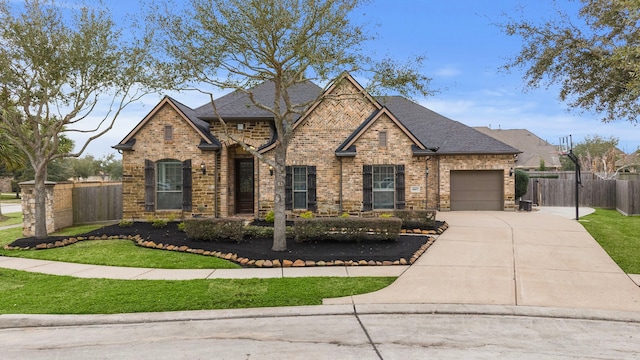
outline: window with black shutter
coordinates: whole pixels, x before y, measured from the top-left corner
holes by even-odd
[[[192,209],[192,162],[189,158],[189,160],[185,160],[182,164],[182,210],[189,213]]]
[[[305,210],[316,211],[317,207],[316,188],[316,166],[286,166],[286,182],[285,187],[286,195],[285,197],[287,210]]]
[[[404,209],[406,205],[405,200],[405,184],[404,165],[363,165],[363,211],[368,211],[378,209]]]
[[[363,165],[363,211],[369,211],[373,209],[373,199],[372,186],[373,182],[372,178],[373,166],[371,165]]]
[[[150,212],[155,211],[155,163],[151,160],[146,159],[145,162],[145,211]]]

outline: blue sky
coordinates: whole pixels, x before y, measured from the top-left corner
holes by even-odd
[[[577,5],[575,1],[551,0],[522,1],[496,0],[486,1],[470,0],[436,1],[398,0],[375,0],[360,10],[370,22],[377,25],[371,28],[380,38],[370,46],[373,51],[381,56],[388,54],[401,61],[420,54],[427,56],[422,73],[433,78],[432,87],[439,91],[431,97],[415,100],[438,113],[470,126],[487,126],[505,129],[527,129],[551,143],[557,143],[560,137],[572,135],[575,143],[588,135],[614,136],[619,138],[619,148],[628,153],[640,148],[640,128],[628,122],[601,123],[597,114],[569,112],[566,104],[559,102],[557,89],[525,89],[521,71],[503,72],[500,67],[517,54],[520,48],[520,39],[504,35],[495,24],[505,21],[504,13],[518,18],[520,10],[527,18],[536,19],[546,18],[554,15],[554,6],[575,11]],[[114,151],[109,147],[119,142],[152,108],[161,99],[162,95],[149,95],[140,103],[126,109],[110,132],[89,146],[86,153],[98,156]],[[208,100],[198,93],[169,94],[189,106],[196,107]],[[133,9],[129,1],[111,0],[114,9]]]

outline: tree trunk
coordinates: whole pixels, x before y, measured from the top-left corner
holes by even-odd
[[[45,184],[47,175],[46,170],[46,165],[39,165],[41,166],[36,166],[34,183],[35,203],[35,232],[34,236],[39,239],[43,239],[48,237],[46,222],[46,188]]]
[[[272,251],[287,251],[286,232],[286,216],[285,212],[286,208],[285,199],[285,190],[286,170],[285,166],[286,162],[286,147],[281,143],[275,148],[275,159],[276,165],[274,171],[274,233]]]

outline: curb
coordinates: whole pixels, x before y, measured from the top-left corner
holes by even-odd
[[[291,307],[214,310],[201,310],[172,312],[90,315],[50,315],[8,314],[0,315],[0,329],[21,328],[130,324],[184,321],[227,320],[254,318],[310,317],[317,316],[346,316],[409,314],[413,315],[488,316],[502,316],[602,321],[615,322],[640,323],[640,312],[632,312],[601,310],[497,305],[433,304],[373,304],[349,305],[326,305]]]

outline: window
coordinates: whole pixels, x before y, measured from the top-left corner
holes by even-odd
[[[164,140],[167,141],[172,141],[173,139],[173,130],[172,125],[165,125],[164,130]]]
[[[293,207],[295,209],[307,209],[307,170],[305,166],[293,166]]]
[[[286,190],[285,204],[287,210],[299,210],[303,209],[305,210],[316,211],[316,166],[286,166],[286,177],[285,192]]]
[[[182,209],[183,205],[183,196],[182,192],[183,188],[183,179],[182,175],[183,165],[180,161],[174,160],[162,160],[157,162],[156,181],[156,189],[157,209],[161,210],[178,209]]]
[[[363,165],[363,198],[362,207],[363,211],[369,211],[377,209],[404,209],[406,205],[405,198],[405,186],[404,165]]]
[[[379,147],[387,147],[387,132],[385,131],[381,131],[378,133]]]
[[[395,175],[394,166],[373,166],[373,209],[394,209],[395,179]]]

